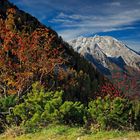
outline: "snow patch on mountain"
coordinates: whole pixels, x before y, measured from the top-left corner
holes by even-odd
[[[96,35],[93,37],[87,37],[89,38],[84,37],[80,37],[69,42],[69,43],[74,49],[76,51],[82,55],[87,59],[94,64],[95,64],[95,60],[97,62],[105,68],[110,69],[111,69],[112,64],[114,64],[121,68],[124,68],[125,65],[129,66],[137,70],[140,70],[140,55],[131,49],[126,46],[126,45],[114,38],[110,36],[100,36]],[[87,57],[88,55],[88,59]],[[90,61],[89,59],[90,57]]]

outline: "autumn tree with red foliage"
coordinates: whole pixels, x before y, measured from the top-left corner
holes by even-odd
[[[112,98],[119,97],[124,97],[124,95],[123,95],[121,90],[119,89],[117,88],[119,87],[117,87],[111,83],[106,83],[102,86],[101,87],[101,88],[99,92],[99,95],[97,96],[102,97],[106,97],[104,96],[108,95]]]
[[[51,33],[49,29],[45,28],[39,28],[37,29],[29,35],[28,33],[23,33],[15,32],[14,29],[9,28],[6,23],[1,18],[0,21],[0,73],[0,88],[4,95],[9,94],[16,94],[20,95],[28,89],[34,81],[39,81],[42,85],[45,77],[54,73],[54,69],[56,66],[58,67],[64,63],[64,59],[61,56],[63,52],[62,51],[62,45],[61,47],[58,43],[58,46],[54,45],[57,38],[56,34]],[[11,17],[13,18],[13,16],[9,16]],[[12,21],[13,24],[13,19]]]
[[[138,82],[138,78],[137,80],[136,77],[132,77],[128,75],[125,73],[124,73],[117,72],[112,75],[112,83],[108,82],[107,82],[101,86],[97,95],[98,96],[105,97],[103,96],[109,95],[113,98],[118,97],[125,97],[133,99],[137,99],[135,98],[139,97],[140,91],[139,93],[138,87],[140,86]]]
[[[124,92],[126,96],[131,98],[135,98],[139,97],[140,94],[139,89],[140,87],[139,76],[135,75],[137,76],[133,76],[126,74],[128,73],[123,73],[117,72],[112,75],[113,83],[115,86],[116,87]]]

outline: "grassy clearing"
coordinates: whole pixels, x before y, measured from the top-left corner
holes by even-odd
[[[22,134],[24,135],[14,137],[13,135],[9,133],[9,135],[2,135],[0,136],[0,140],[112,140],[110,139],[117,140],[140,140],[140,132],[131,132],[115,131],[105,131],[94,133],[95,132],[85,131],[83,128],[79,127],[72,127],[61,125],[51,125],[44,129],[39,132],[27,134]]]

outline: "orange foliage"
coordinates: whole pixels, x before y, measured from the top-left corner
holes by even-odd
[[[59,66],[63,64],[64,60],[61,56],[63,52],[61,47],[58,43],[56,47],[54,44],[56,42],[57,38],[55,34],[51,33],[51,31],[47,29],[43,28],[39,28],[29,35],[26,33],[20,33],[14,32],[5,26],[4,22],[1,19],[0,24],[0,61],[0,85],[1,85],[6,88],[7,93],[11,93],[9,94],[16,93],[21,94],[31,85],[34,80],[39,80],[41,84],[43,81],[43,77],[45,77],[53,73],[56,66],[56,65]],[[9,8],[9,12],[14,12],[14,10]]]
[[[10,8],[7,10],[7,14],[15,14],[16,12],[15,8]]]

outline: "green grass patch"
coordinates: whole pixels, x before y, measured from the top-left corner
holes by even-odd
[[[64,125],[49,125],[47,128],[43,129],[40,131],[34,133],[24,134],[20,136],[12,136],[11,134],[7,135],[0,135],[0,140],[106,140],[113,139],[118,140],[124,138],[130,138],[128,139],[133,140],[134,137],[136,139],[140,138],[140,132],[130,132],[114,130],[115,131],[106,131],[94,132],[86,130],[85,130],[81,127],[72,127]]]

